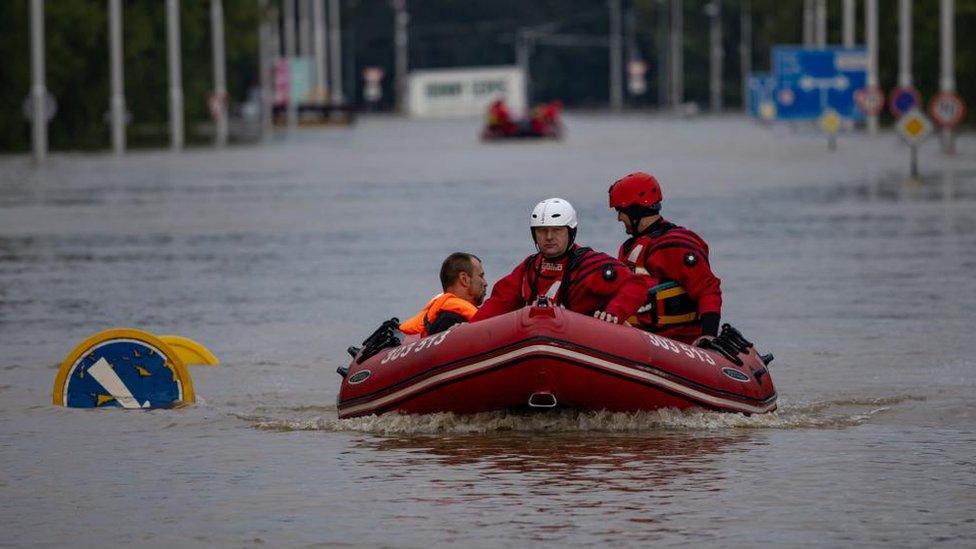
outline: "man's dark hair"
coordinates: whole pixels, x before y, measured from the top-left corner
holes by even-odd
[[[481,261],[478,257],[472,254],[463,252],[456,252],[449,255],[443,262],[440,271],[440,280],[442,285],[442,289],[445,290],[457,281],[461,272],[474,276],[474,272],[473,260]]]

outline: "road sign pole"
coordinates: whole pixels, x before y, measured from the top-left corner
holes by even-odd
[[[940,67],[941,71],[940,82],[940,89],[944,92],[954,92],[956,87],[954,69],[954,0],[940,0],[940,40],[941,50]],[[941,133],[943,153],[951,155],[955,153],[952,126],[944,125]]]
[[[684,99],[683,50],[683,11],[684,3],[680,0],[670,0],[670,19],[671,23],[670,34],[670,49],[671,87],[670,100],[671,106],[675,113],[679,111]]]
[[[184,144],[183,99],[181,64],[181,41],[180,37],[179,0],[166,0],[166,17],[168,52],[169,86],[170,90],[169,94],[171,147],[175,151],[182,150]]]
[[[818,47],[826,47],[827,41],[827,4],[826,0],[816,0],[815,7],[815,45]]]
[[[215,120],[215,145],[219,148],[226,145],[228,135],[227,102],[225,57],[224,34],[224,21],[222,0],[211,0],[212,50],[214,87],[213,112]]]
[[[842,17],[842,40],[843,46],[849,48],[854,47],[855,39],[855,29],[856,19],[855,0],[843,0]]]
[[[331,80],[331,102],[335,105],[342,105],[345,101],[343,91],[342,78],[341,57],[342,53],[341,26],[341,13],[339,0],[329,0],[328,9],[328,13],[330,28],[329,33],[331,60],[330,58]]]
[[[116,155],[124,154],[126,147],[125,120],[125,110],[123,64],[122,23],[122,9],[121,0],[108,0],[110,30],[109,34],[110,40],[110,75],[111,87],[110,108],[111,130],[113,150]]]
[[[268,0],[259,0],[259,61],[261,110],[260,127],[261,140],[266,140],[270,137],[273,129],[273,113],[271,65],[271,58],[278,55],[277,51],[271,51],[272,45],[272,23],[268,20],[270,16]],[[277,18],[274,18],[276,28]]]
[[[913,181],[919,181],[918,158],[918,145],[911,145],[911,157],[910,176]]]
[[[899,0],[899,64],[898,85],[905,88],[913,86],[912,71],[912,0]]]
[[[868,89],[876,89],[878,86],[878,9],[877,0],[865,0],[865,33],[867,45],[868,65],[866,84]],[[878,135],[879,118],[877,113],[869,113],[867,119],[867,127],[870,136]]]
[[[31,88],[32,106],[32,143],[33,155],[36,162],[41,162],[46,158],[48,146],[47,137],[46,97],[45,70],[44,21],[44,0],[31,0],[30,9],[31,35],[31,68],[32,84]]]
[[[408,30],[409,16],[406,5],[406,0],[394,0],[395,18],[395,63],[394,67],[395,101],[397,112],[404,114],[407,109],[407,94],[408,48],[409,44],[408,37]],[[517,44],[517,56],[519,60],[518,65],[523,69],[525,81],[528,82],[528,46],[520,33],[518,33]]]
[[[742,82],[742,92],[743,110],[748,111],[749,107],[747,99],[748,97],[748,79],[749,75],[752,71],[751,56],[752,58],[752,25],[751,0],[742,0],[740,7],[740,44],[739,48],[740,58],[740,66]]]
[[[721,5],[720,0],[712,0],[706,7],[706,12],[710,20],[709,38],[710,42],[709,80],[710,100],[710,111],[719,112],[723,109],[722,98],[722,79],[724,50],[722,46]]]

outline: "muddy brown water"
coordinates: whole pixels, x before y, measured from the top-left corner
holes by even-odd
[[[259,147],[112,156],[57,154],[41,169],[18,157],[0,158],[0,514],[4,545],[261,545],[468,546],[693,544],[718,546],[815,545],[971,546],[976,535],[976,364],[973,332],[976,302],[976,141],[964,136],[955,159],[943,158],[932,142],[921,152],[925,184],[906,183],[907,154],[892,135],[843,137],[835,154],[815,135],[759,127],[735,117],[681,121],[664,118],[571,116],[565,142],[480,145],[475,121],[414,121],[366,117],[354,129],[309,131]],[[580,242],[613,252],[624,234],[604,202],[610,181],[638,168],[656,172],[665,188],[665,215],[705,236],[725,293],[724,317],[776,358],[770,370],[780,393],[780,411],[760,417],[673,410],[635,414],[578,413],[388,416],[337,421],[334,402],[346,349],[386,318],[411,314],[437,291],[436,269],[447,252],[464,249],[482,256],[491,283],[532,251],[526,223],[532,204],[551,195],[570,199],[581,212]],[[207,344],[223,365],[191,370],[200,400],[193,408],[143,412],[67,410],[50,405],[50,392],[59,361],[85,336],[118,325],[189,336]]]

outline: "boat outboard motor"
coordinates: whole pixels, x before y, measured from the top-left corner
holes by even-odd
[[[699,343],[699,347],[716,351],[738,366],[742,366],[743,362],[739,355],[748,353],[753,346],[737,329],[726,323],[722,325],[720,334],[716,337],[709,339],[704,339]],[[774,357],[771,353],[758,356],[763,364],[762,368],[755,370],[753,374],[758,382],[767,372],[767,367]]]
[[[384,322],[369,336],[363,341],[361,347],[350,346],[347,350],[354,359],[359,364],[383,350],[389,348],[401,346],[404,335],[399,329],[400,322],[398,318],[394,317]],[[340,376],[345,377],[348,373],[348,367],[338,367],[337,372]]]

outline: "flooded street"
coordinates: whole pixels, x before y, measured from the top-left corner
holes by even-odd
[[[138,152],[122,157],[57,153],[40,169],[23,157],[0,157],[0,491],[4,544],[266,545],[464,546],[705,544],[710,546],[811,545],[971,546],[976,535],[976,359],[976,139],[965,135],[947,160],[932,139],[920,152],[924,184],[906,182],[908,152],[893,134],[842,136],[834,153],[813,133],[760,127],[737,117],[675,118],[567,116],[568,137],[562,142],[481,144],[474,120],[424,121],[365,117],[355,128],[310,130],[261,146],[185,152]],[[334,405],[347,346],[358,343],[386,318],[411,316],[438,290],[437,269],[447,253],[463,249],[482,257],[491,284],[534,251],[527,228],[529,210],[540,199],[562,195],[580,211],[579,242],[614,254],[625,234],[606,204],[609,183],[637,169],[653,172],[664,186],[664,216],[703,235],[724,291],[723,318],[776,358],[770,369],[779,393],[780,411],[760,417],[692,411],[627,414],[580,413],[389,416],[337,420]],[[98,330],[123,326],[191,337],[205,344],[221,359],[220,367],[191,369],[199,403],[186,409],[139,412],[65,409],[51,405],[51,387],[60,362],[75,345]]]

